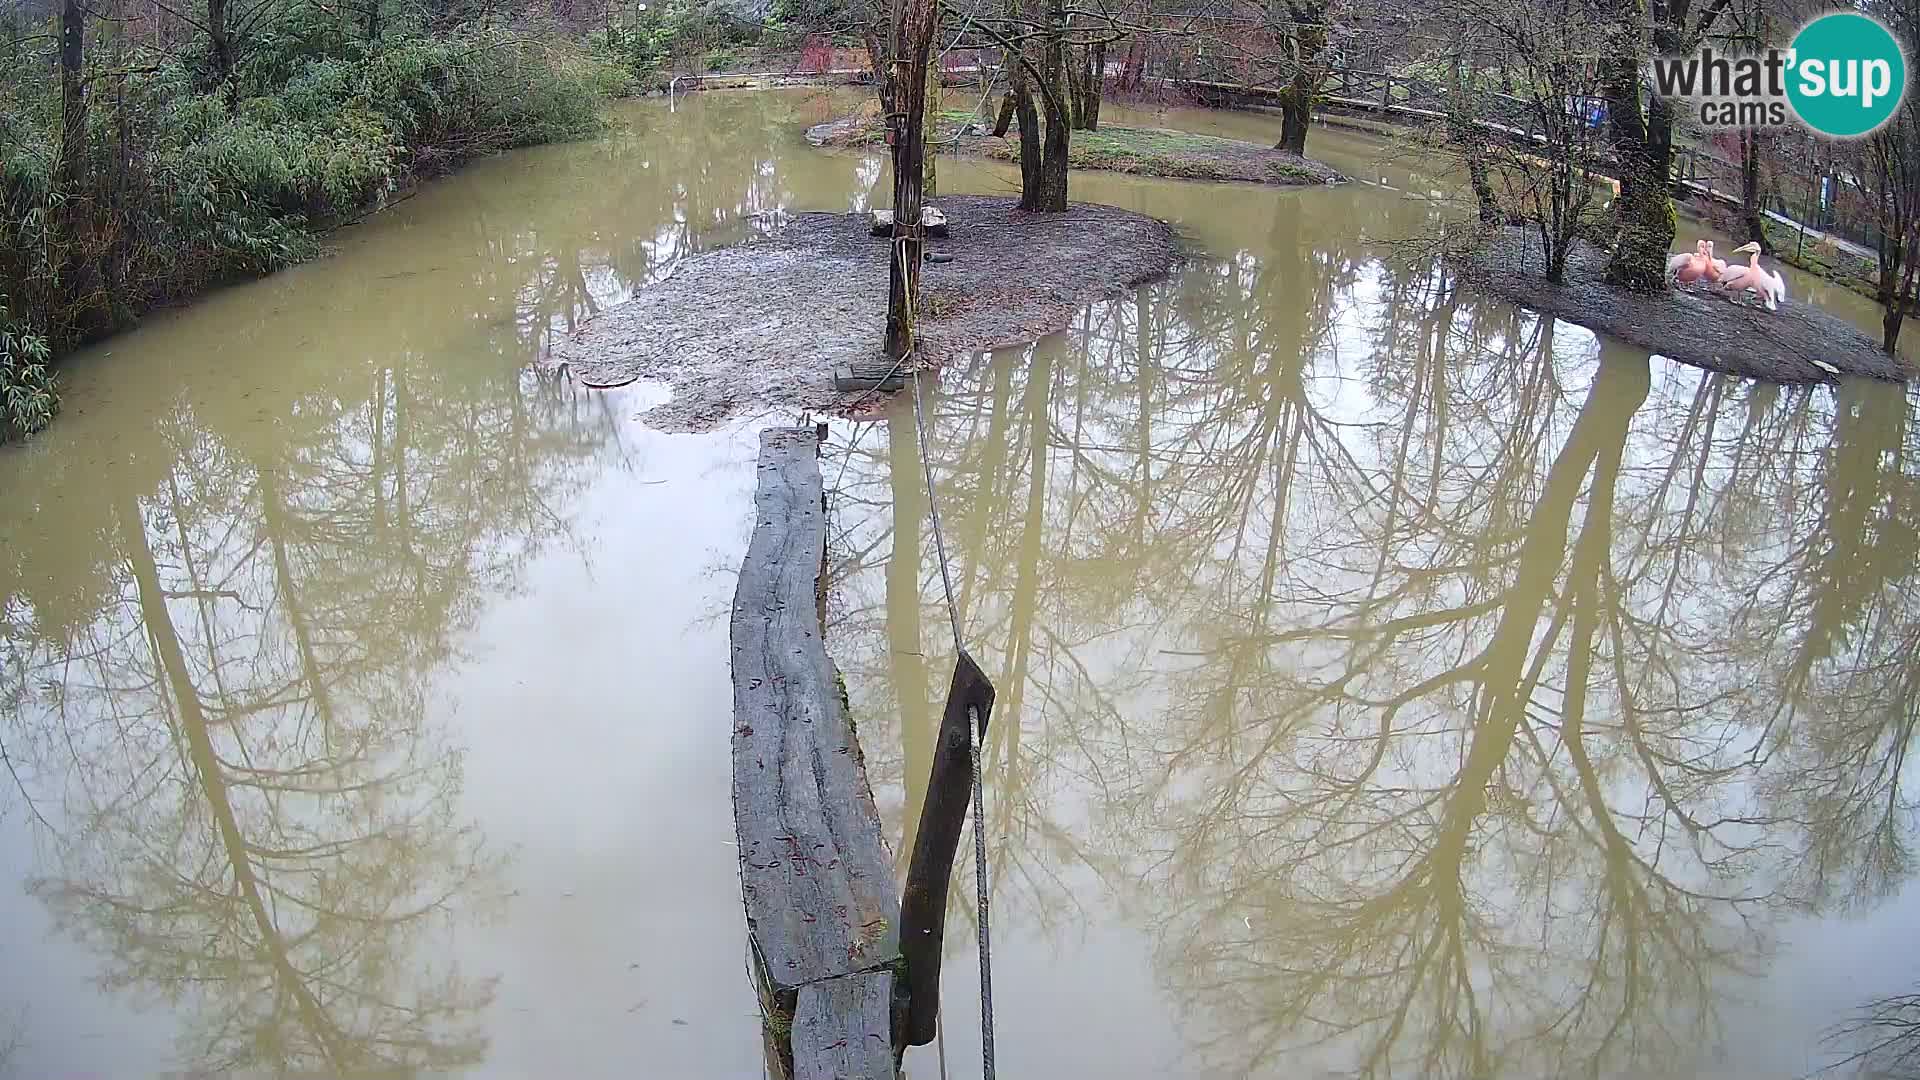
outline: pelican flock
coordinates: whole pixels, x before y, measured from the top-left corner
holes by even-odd
[[[1759,256],[1761,248],[1755,241],[1734,250],[1733,254],[1749,254],[1746,264],[1731,264],[1715,257],[1712,240],[1697,240],[1694,251],[1672,254],[1667,261],[1667,273],[1677,283],[1685,284],[1699,282],[1717,283],[1729,297],[1739,294],[1758,299],[1768,311],[1774,311],[1786,297],[1784,277],[1776,271],[1770,271],[1760,265]]]

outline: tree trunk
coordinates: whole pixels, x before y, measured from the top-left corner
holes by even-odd
[[[1106,42],[1100,41],[1091,46],[1089,50],[1088,77],[1085,84],[1085,94],[1078,118],[1082,130],[1097,130],[1100,110],[1104,89],[1106,61]]]
[[[1766,236],[1760,188],[1758,133],[1751,129],[1743,129],[1739,136],[1741,155],[1741,215],[1749,239],[1760,244],[1764,254],[1773,254],[1774,250]]]
[[[943,105],[943,87],[941,65],[936,61],[929,61],[925,75],[922,168],[923,197],[934,197],[937,193],[936,161],[939,121]],[[937,3],[934,8],[934,28],[931,36],[938,37],[939,9]]]
[[[1502,224],[1502,218],[1496,193],[1491,183],[1489,167],[1483,147],[1475,145],[1468,148],[1466,154],[1470,184],[1476,198],[1479,222],[1484,227],[1493,228]]]
[[[207,9],[211,69],[214,85],[223,86],[229,83],[233,68],[232,44],[229,32],[227,9],[229,0],[208,0]]]
[[[886,36],[881,33],[878,25],[870,21],[861,27],[862,38],[868,55],[876,94],[878,98],[883,118],[890,116],[893,110],[891,51]]]
[[[1068,175],[1071,125],[1065,85],[1066,54],[1065,35],[1065,0],[1045,0],[1045,19],[1043,37],[1044,62],[1041,66],[1044,80],[1041,102],[1045,115],[1045,124],[1038,182],[1038,196],[1030,209],[1045,212],[1063,212],[1067,209]]]
[[[994,137],[1004,138],[1011,127],[1015,113],[1015,98],[1014,93],[1010,90],[1003,95],[993,132]]]
[[[1620,192],[1614,203],[1615,246],[1605,275],[1609,284],[1644,291],[1661,291],[1666,285],[1665,263],[1676,229],[1674,210],[1668,192],[1668,165],[1670,157],[1670,113],[1662,101],[1658,107],[1667,133],[1651,132],[1641,100],[1641,67],[1646,54],[1644,25],[1646,18],[1645,0],[1625,0],[1610,50],[1601,60],[1601,76],[1608,107],[1611,137],[1620,174]]]
[[[888,357],[904,358],[914,346],[913,324],[924,244],[921,219],[924,173],[927,72],[937,17],[937,0],[904,0],[894,35],[896,54],[905,61],[893,85],[894,108],[891,120],[894,199],[893,241],[890,254],[889,299],[884,348]]]
[[[1067,109],[1069,124],[1072,129],[1078,130],[1083,127],[1080,119],[1085,93],[1085,73],[1082,56],[1069,48],[1067,62],[1064,67],[1067,98]]]
[[[1275,149],[1303,155],[1311,119],[1313,98],[1318,91],[1321,78],[1320,62],[1327,43],[1327,31],[1322,23],[1325,17],[1323,7],[1297,13],[1296,26],[1297,57],[1282,111],[1282,136]]]
[[[104,327],[95,314],[103,311],[95,264],[86,251],[90,205],[87,197],[88,107],[84,77],[84,9],[80,0],[64,0],[60,18],[61,132],[53,186],[60,197],[52,218],[54,250],[50,252],[58,301],[49,305],[47,332],[55,334],[87,334]]]
[[[1896,354],[1898,337],[1901,329],[1904,313],[1903,305],[1895,298],[1894,302],[1886,303],[1883,316],[1883,336],[1882,347],[1884,352],[1891,356]]]
[[[1124,91],[1137,94],[1144,88],[1144,73],[1146,54],[1144,39],[1137,35],[1129,38],[1128,49],[1119,86]]]
[[[1289,95],[1282,106],[1282,135],[1275,148],[1280,150],[1303,155],[1310,118],[1310,106],[1306,103],[1309,99],[1299,94],[1297,90],[1289,89]]]
[[[83,173],[87,141],[87,113],[83,67],[84,61],[84,9],[79,0],[64,0],[60,19],[60,55],[62,120],[59,158],[56,167],[56,188],[68,199],[77,193]]]
[[[1018,52],[1012,49],[1006,50],[1005,66],[1019,124],[1021,187],[1020,210],[1037,210],[1041,201],[1042,148],[1039,122],[1029,77],[1023,57],[1031,52],[1023,45]],[[1018,17],[1018,7],[1010,1],[1010,15]]]

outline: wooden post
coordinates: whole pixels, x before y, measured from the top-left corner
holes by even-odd
[[[730,620],[733,693],[733,800],[744,903],[771,1059],[783,1075],[826,1080],[890,1080],[895,1074],[892,1000],[900,954],[892,867],[837,673],[825,652],[821,611],[826,524],[818,451],[820,435],[814,428],[776,428],[762,431],[754,531],[740,573]]]
[[[968,653],[960,651],[941,724],[901,904],[901,951],[906,963],[907,1012],[902,1037],[905,1045],[925,1045],[935,1038],[945,915],[952,867],[972,793],[972,762],[968,714],[970,707],[979,718],[979,737],[983,745],[994,696],[994,687]]]

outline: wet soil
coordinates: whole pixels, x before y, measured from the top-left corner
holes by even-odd
[[[1069,149],[1069,168],[1099,170],[1168,178],[1290,186],[1342,183],[1349,178],[1321,162],[1261,144],[1173,130],[1104,124],[1094,131],[1073,131]],[[968,113],[943,113],[934,130],[940,153],[978,156],[1017,162],[1019,150],[1017,132],[1005,137],[965,133],[976,130]],[[809,128],[806,138],[815,145],[830,147],[872,146],[884,143],[884,131],[879,117],[858,114]]]
[[[1542,249],[1536,232],[1510,227],[1499,232],[1488,245],[1461,261],[1469,280],[1500,296],[1677,360],[1714,371],[1783,383],[1827,382],[1837,377],[1814,361],[1830,365],[1841,374],[1901,382],[1914,374],[1899,360],[1882,352],[1878,343],[1845,320],[1793,298],[1795,280],[1787,277],[1788,299],[1771,312],[1709,284],[1677,286],[1661,294],[1641,294],[1615,288],[1604,282],[1606,252],[1580,241],[1569,255],[1565,285],[1552,285],[1541,275]]]
[[[670,278],[601,313],[556,345],[549,360],[589,386],[611,386],[646,378],[670,384],[673,398],[642,415],[650,425],[665,430],[699,432],[734,417],[872,409],[887,395],[833,390],[833,369],[842,364],[879,361],[886,306],[889,240],[870,236],[868,214],[805,213],[761,237],[687,260]],[[1180,260],[1180,248],[1169,224],[1112,207],[1075,204],[1061,214],[1025,213],[1011,199],[956,195],[933,200],[949,217],[951,236],[928,241],[928,250],[953,257],[922,268],[917,350],[903,371],[936,367],[950,358],[1026,343],[1066,327],[1077,308],[1161,276]]]

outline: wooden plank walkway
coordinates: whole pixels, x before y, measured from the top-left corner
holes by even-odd
[[[756,522],[740,573],[730,620],[734,696],[733,797],[746,916],[771,1039],[786,1076],[862,1080],[896,1076],[893,1025],[894,974],[900,965],[899,908],[892,866],[837,672],[827,656],[823,636],[826,518],[818,453],[823,432],[812,428],[776,428],[762,431],[755,502]]]

